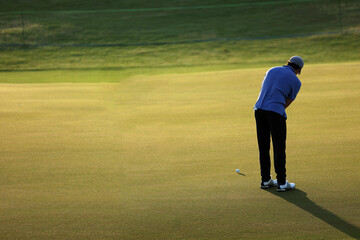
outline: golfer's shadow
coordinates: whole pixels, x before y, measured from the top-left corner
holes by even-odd
[[[335,214],[323,208],[312,201],[307,197],[307,193],[302,191],[299,189],[295,189],[290,191],[284,192],[278,192],[273,188],[271,189],[267,189],[268,192],[275,195],[300,208],[306,211],[321,220],[327,223],[335,228],[351,237],[356,239],[360,239],[360,229],[356,226],[349,223]]]

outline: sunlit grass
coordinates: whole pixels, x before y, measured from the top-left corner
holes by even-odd
[[[106,239],[238,239],[321,238],[346,238],[355,231],[346,228],[346,223],[356,226],[360,224],[358,203],[359,169],[359,113],[352,103],[360,101],[358,63],[323,65],[306,65],[300,77],[303,85],[298,97],[288,110],[288,124],[287,163],[288,179],[295,182],[300,190],[288,199],[259,189],[260,181],[254,118],[252,108],[259,91],[263,75],[267,68],[246,69],[200,73],[133,77],[117,83],[77,84],[70,83],[54,84],[0,84],[1,115],[0,122],[2,128],[0,142],[1,149],[0,214],[0,233],[7,239],[66,239],[83,238]],[[36,73],[27,73],[28,77],[47,78]],[[338,222],[333,225],[325,223],[334,219]],[[237,167],[245,176],[234,173]],[[81,75],[73,75],[74,78],[88,78]],[[48,82],[38,78],[37,82]],[[92,78],[103,76],[99,73]],[[87,82],[79,79],[74,82]]]

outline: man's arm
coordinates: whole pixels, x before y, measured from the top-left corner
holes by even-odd
[[[294,101],[289,98],[286,98],[285,109]]]

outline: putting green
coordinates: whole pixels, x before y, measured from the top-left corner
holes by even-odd
[[[306,65],[300,78],[303,85],[298,97],[288,110],[287,170],[289,180],[297,183],[297,190],[283,193],[259,188],[259,170],[254,120],[252,108],[258,95],[265,69],[247,69],[228,71],[129,78],[118,83],[70,84],[1,84],[0,133],[0,236],[5,239],[262,239],[344,239],[359,238],[360,218],[360,182],[359,173],[360,139],[359,112],[360,91],[359,62],[346,64]],[[240,169],[242,176],[235,172],[236,167]]]

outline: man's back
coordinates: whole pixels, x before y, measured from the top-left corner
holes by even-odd
[[[257,101],[253,109],[260,109],[275,112],[285,117],[286,117],[285,108],[286,99],[288,98],[293,101],[299,91],[301,86],[301,82],[297,77],[293,70],[290,66],[285,66],[281,67],[276,67],[272,68],[267,72],[263,81],[260,93]]]

